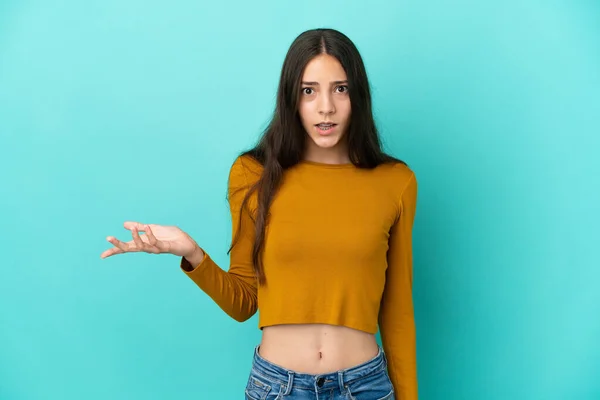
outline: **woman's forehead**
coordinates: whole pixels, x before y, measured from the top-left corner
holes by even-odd
[[[337,81],[343,81],[347,79],[347,77],[344,69],[338,60],[334,57],[326,54],[322,54],[312,59],[307,65],[303,73],[302,81],[316,83],[322,85],[328,85]]]

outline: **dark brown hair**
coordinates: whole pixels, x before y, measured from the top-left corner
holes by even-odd
[[[383,152],[379,135],[374,122],[369,84],[364,64],[359,52],[351,40],[339,31],[332,29],[313,29],[301,33],[292,43],[285,58],[281,72],[276,100],[276,106],[271,120],[255,147],[240,154],[240,156],[250,156],[259,162],[263,167],[261,175],[257,182],[250,187],[242,203],[241,215],[252,193],[257,191],[258,206],[255,215],[250,214],[254,222],[255,236],[253,251],[253,262],[256,275],[260,284],[264,284],[266,280],[261,257],[264,246],[265,228],[268,222],[269,210],[273,197],[280,184],[284,170],[300,162],[303,158],[307,134],[302,125],[298,112],[298,103],[301,90],[301,78],[306,65],[315,57],[321,54],[331,55],[339,61],[347,74],[349,95],[351,104],[351,120],[346,133],[348,141],[350,161],[358,168],[374,168],[383,163],[406,163]],[[235,240],[228,252],[233,248]]]

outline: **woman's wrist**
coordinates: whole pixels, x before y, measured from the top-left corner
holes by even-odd
[[[189,255],[183,257],[187,260],[191,267],[191,270],[195,269],[203,260],[205,256],[205,254],[203,250],[198,246],[194,249],[194,251]]]

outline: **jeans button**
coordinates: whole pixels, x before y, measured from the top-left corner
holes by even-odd
[[[317,381],[317,385],[320,387],[322,387],[324,383],[325,379],[323,377],[319,377]]]

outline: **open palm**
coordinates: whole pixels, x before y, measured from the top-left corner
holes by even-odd
[[[131,231],[133,240],[127,242],[123,242],[112,236],[107,237],[107,241],[114,245],[114,247],[105,251],[101,254],[101,258],[106,258],[113,255],[131,252],[143,252],[155,254],[168,253],[184,257],[192,254],[197,246],[196,242],[187,234],[175,226],[165,226],[153,224],[144,224],[137,222],[128,221],[124,223],[124,228]],[[138,232],[145,232],[141,236]]]

